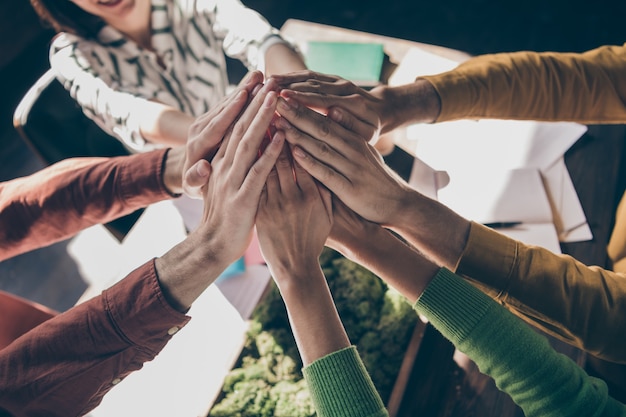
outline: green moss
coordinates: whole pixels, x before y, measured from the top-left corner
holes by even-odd
[[[254,311],[244,347],[236,366],[228,375],[224,382],[222,398],[210,412],[210,417],[310,417],[315,415],[309,392],[300,370],[302,365],[289,324],[286,310],[278,289],[272,284],[271,289]],[[344,258],[335,251],[326,248],[319,259],[339,312],[351,340],[356,346],[383,400],[388,399],[402,362],[405,350],[418,317],[410,306],[399,293],[385,285],[379,278],[364,268]]]

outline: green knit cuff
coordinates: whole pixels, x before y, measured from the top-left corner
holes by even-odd
[[[479,290],[446,268],[441,268],[414,305],[413,308],[426,317],[433,326],[455,345],[461,343],[465,338],[476,326],[488,310],[494,301]]]
[[[318,417],[372,417],[388,415],[368,373],[355,347],[353,346],[332,353],[315,361],[303,369],[303,374],[307,382]]]

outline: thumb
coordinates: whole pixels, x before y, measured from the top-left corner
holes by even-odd
[[[183,183],[183,187],[185,194],[186,194],[193,198],[202,199],[202,189],[208,182],[212,169],[210,164],[206,159],[201,159],[190,167],[184,174]]]

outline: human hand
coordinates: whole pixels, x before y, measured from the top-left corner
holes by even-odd
[[[414,82],[398,86],[379,85],[368,92],[350,82],[339,77],[317,73],[310,71],[301,71],[294,73],[275,76],[284,97],[291,97],[298,100],[303,104],[330,115],[330,110],[336,107],[343,108],[376,125],[381,134],[387,133],[401,126],[413,123],[430,123],[435,122],[441,111],[441,101],[439,95],[432,84],[424,79],[418,79]],[[375,145],[375,140],[369,142]]]
[[[205,206],[199,233],[215,242],[220,252],[220,259],[224,258],[229,264],[242,254],[249,243],[262,189],[284,143],[284,135],[280,133],[275,134],[260,157],[259,150],[276,109],[277,93],[275,84],[268,82],[258,92],[233,126],[224,137],[224,141],[215,155],[210,166],[212,171],[204,192]],[[198,125],[199,139],[204,135],[209,136],[213,134],[214,119],[204,118],[205,126]]]
[[[387,117],[385,103],[380,95],[371,94],[349,81],[337,76],[324,74],[311,71],[300,71],[292,73],[273,76],[281,89],[281,96],[287,99],[293,99],[306,106],[328,115],[336,121],[341,122],[335,118],[335,108],[343,109],[355,116],[364,123],[345,126],[350,129],[356,129],[363,128],[367,130],[357,131],[373,145],[378,141],[379,135]]]
[[[333,208],[333,225],[325,245],[342,254],[347,258],[358,262],[358,258],[366,249],[370,247],[373,240],[376,240],[376,236],[379,232],[384,230],[379,224],[370,222],[366,220],[347,206],[334,194],[332,198]]]
[[[338,314],[331,294],[319,263],[319,258],[332,224],[332,204],[330,192],[317,184],[313,178],[297,164],[293,164],[286,144],[274,170],[269,176],[260,201],[256,224],[261,250],[283,298],[291,326],[304,366],[308,366],[316,360],[350,346],[350,342]]]
[[[276,122],[276,128],[285,131],[286,140],[292,145],[293,157],[303,168],[340,198],[350,208],[367,220],[386,225],[399,213],[406,201],[407,193],[411,191],[409,186],[385,165],[379,153],[359,134],[295,101],[279,98],[278,111],[281,116]],[[351,119],[352,123],[363,123],[344,110],[337,110],[341,112],[343,120]]]
[[[319,256],[330,231],[333,219],[331,196],[329,191],[316,183],[314,179],[300,166],[293,163],[286,143],[274,169],[268,177],[266,185],[261,197],[256,224],[261,251],[269,266],[275,279],[279,280],[307,276],[313,271],[319,269]],[[298,274],[299,269],[304,274]]]
[[[263,82],[262,72],[254,71],[247,76],[233,93],[223,99],[221,103],[208,112],[198,117],[190,127],[187,142],[185,160],[183,166],[183,188],[185,193],[194,198],[202,198],[201,189],[207,182],[212,169],[209,162],[215,154],[223,139],[251,97],[253,90]]]
[[[184,312],[191,304],[229,265],[243,254],[251,239],[254,222],[259,203],[259,199],[268,175],[275,163],[285,142],[283,132],[276,132],[259,157],[259,152],[266,133],[275,113],[277,98],[276,85],[270,81],[256,93],[255,97],[224,136],[222,144],[213,158],[211,166],[212,173],[203,188],[204,210],[200,225],[183,241],[155,261],[155,265],[164,295],[170,304]],[[205,125],[197,125],[198,140],[202,141],[212,137],[214,119],[203,118]]]

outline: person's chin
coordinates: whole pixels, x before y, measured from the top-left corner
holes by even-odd
[[[99,0],[98,3],[99,7],[104,8],[110,10],[122,7],[123,3],[127,3],[129,1],[127,0]]]

